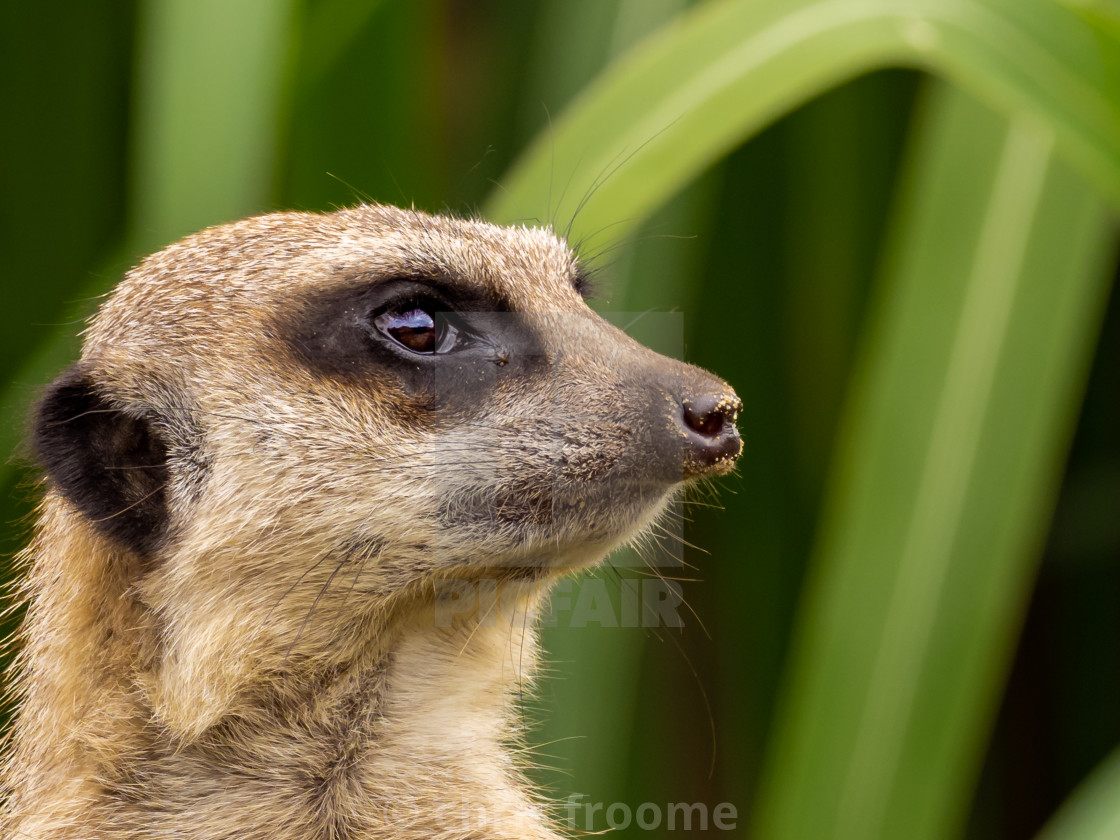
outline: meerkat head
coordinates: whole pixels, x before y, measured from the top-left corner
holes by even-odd
[[[199,732],[231,708],[233,688],[247,674],[336,661],[359,649],[370,629],[404,603],[422,603],[436,580],[504,575],[547,579],[596,561],[648,525],[683,481],[730,471],[742,445],[734,424],[741,404],[728,385],[703,371],[653,353],[596,315],[583,300],[584,277],[573,253],[548,230],[504,227],[365,205],[325,215],[278,214],[209,229],[149,257],[118,286],[89,327],[80,361],[51,386],[36,415],[35,444],[58,500],[75,520],[134,560],[133,594],[150,613],[161,650],[146,679],[158,714],[185,733]]]

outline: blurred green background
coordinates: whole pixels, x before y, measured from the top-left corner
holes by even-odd
[[[0,3],[0,238],[4,277],[0,443],[14,451],[33,395],[76,353],[78,331],[100,295],[144,254],[204,225],[280,208],[319,210],[370,200],[510,221],[554,223],[599,267],[603,310],[683,313],[685,358],[720,372],[742,395],[745,450],[737,475],[685,505],[684,629],[557,627],[546,632],[553,672],[527,707],[539,749],[539,781],[560,799],[577,792],[590,802],[735,804],[738,837],[773,838],[1120,838],[1120,718],[1120,305],[1108,295],[1116,267],[1116,210],[1120,205],[1120,5],[1114,0],[405,0],[62,0],[58,3]],[[3,554],[10,556],[27,538],[35,479],[17,455],[4,468]],[[631,825],[621,837],[675,836]]]

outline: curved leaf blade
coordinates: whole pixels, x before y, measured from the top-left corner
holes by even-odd
[[[944,76],[1008,113],[1025,113],[1054,130],[1057,146],[1120,205],[1120,103],[1107,92],[1116,89],[1116,68],[1109,59],[1113,44],[1101,41],[1091,25],[1073,11],[1044,0],[784,0],[743,0],[703,6],[668,26],[612,67],[552,130],[539,137],[487,206],[489,216],[504,222],[530,218],[568,227],[577,241],[611,225],[611,236],[620,236],[691,178],[765,125],[823,91],[867,70],[890,65],[913,65]]]
[[[967,804],[1028,592],[1107,291],[1106,265],[1115,242],[1112,221],[1095,191],[1053,157],[1053,137],[1028,121],[1008,123],[956,93],[941,92],[920,135],[921,141],[878,311],[846,419],[786,699],[757,816],[759,838],[884,839],[904,836],[921,840],[955,836]]]

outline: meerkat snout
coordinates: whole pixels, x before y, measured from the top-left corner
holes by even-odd
[[[9,794],[3,837],[184,837],[553,838],[509,751],[511,695],[532,675],[536,614],[552,580],[594,563],[647,528],[684,483],[732,470],[742,444],[735,424],[742,406],[730,386],[710,374],[647,349],[594,313],[583,300],[584,278],[574,254],[547,229],[508,228],[375,205],[327,214],[275,214],[206,230],[149,257],[120,284],[91,321],[80,360],[47,389],[34,418],[33,443],[49,486],[29,560],[18,718],[3,778]],[[440,622],[448,582],[457,596],[499,588],[517,615],[493,623],[481,598]],[[467,831],[452,826],[464,803],[484,806],[481,827]]]

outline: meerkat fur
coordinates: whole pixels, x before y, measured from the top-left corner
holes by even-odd
[[[46,478],[33,541],[20,558],[26,611],[9,689],[17,708],[3,766],[2,838],[37,840],[259,839],[556,840],[546,803],[530,791],[513,745],[522,737],[513,699],[535,676],[538,613],[551,583],[639,535],[687,480],[727,472],[739,453],[738,400],[722,380],[644,348],[594,314],[582,299],[582,269],[570,249],[547,229],[509,228],[382,206],[361,206],[327,214],[281,213],[207,229],[152,255],[126,276],[89,324],[80,360],[47,389],[33,417],[32,445]],[[448,600],[481,581],[492,581],[510,615],[488,622],[483,606],[447,612]]]

